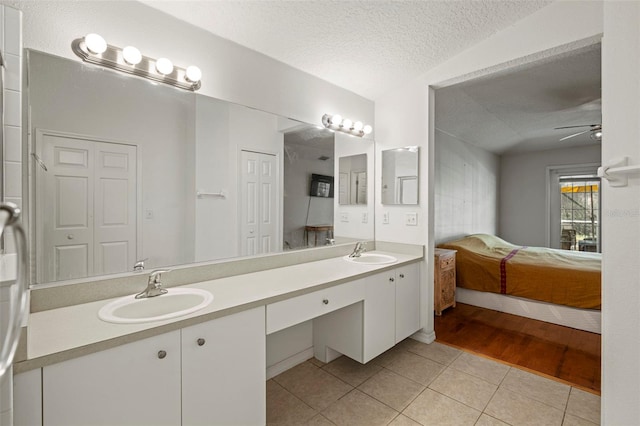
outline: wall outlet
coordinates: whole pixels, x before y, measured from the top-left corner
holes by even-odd
[[[382,223],[385,224],[389,224],[389,212],[383,212]]]
[[[349,213],[345,212],[343,212],[340,214],[340,218],[341,222],[349,222]]]
[[[406,213],[405,220],[406,227],[407,226],[417,226],[417,213],[413,212],[409,213]]]
[[[362,214],[362,223],[364,224],[368,223],[368,214],[369,213],[365,212],[363,213]]]

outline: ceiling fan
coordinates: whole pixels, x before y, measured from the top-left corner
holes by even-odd
[[[591,124],[589,125],[585,125],[567,126],[554,128],[554,130],[574,128],[589,127],[589,129],[572,134],[559,139],[559,141],[563,141],[586,133],[591,132],[590,137],[595,140],[601,140],[602,136],[602,124]]]

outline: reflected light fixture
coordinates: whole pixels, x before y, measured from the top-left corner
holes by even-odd
[[[146,78],[151,80],[168,84],[187,90],[196,91],[201,87],[202,72],[197,66],[190,66],[185,69],[174,65],[169,59],[165,58],[154,59],[141,54],[140,50],[132,46],[127,46],[123,49],[107,44],[104,38],[97,34],[91,33],[72,42],[72,49],[76,55],[86,62]]]
[[[599,141],[602,139],[602,134],[603,134],[601,130],[597,130],[597,131],[591,133],[590,136],[591,139]]]
[[[324,114],[322,118],[322,123],[324,127],[335,131],[340,131],[355,136],[361,137],[370,134],[374,129],[369,125],[363,125],[363,123],[359,121],[354,122],[348,118],[344,118],[338,114],[333,115],[329,114]]]

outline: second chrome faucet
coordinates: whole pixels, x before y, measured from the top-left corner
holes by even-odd
[[[165,270],[161,269],[159,270],[155,270],[151,272],[148,279],[148,283],[146,289],[139,293],[135,295],[135,299],[147,298],[159,296],[168,292],[168,290],[161,287],[161,274],[170,272],[170,270]]]

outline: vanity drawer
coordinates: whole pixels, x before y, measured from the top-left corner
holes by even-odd
[[[347,283],[331,287],[311,293],[267,305],[266,310],[266,333],[269,334],[306,321],[363,300],[365,293],[364,280],[360,279]]]

